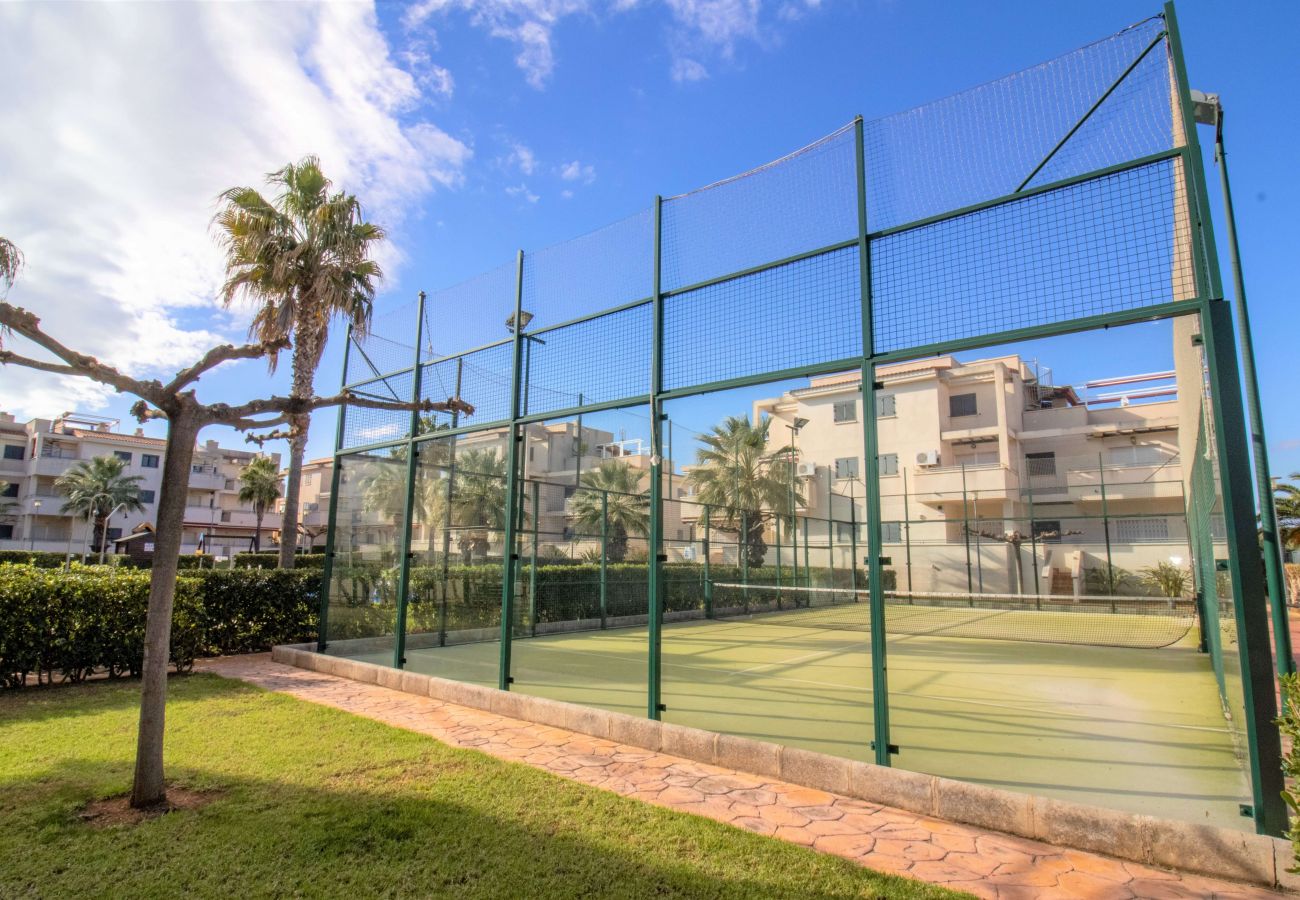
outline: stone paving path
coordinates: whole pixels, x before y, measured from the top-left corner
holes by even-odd
[[[425,734],[454,746],[473,748],[503,759],[525,763],[567,778],[661,806],[696,814],[854,860],[874,870],[900,874],[990,898],[1251,898],[1280,896],[1264,889],[1165,871],[952,823],[862,801],[627,746],[581,734],[272,662],[269,653],[197,662],[197,668]]]

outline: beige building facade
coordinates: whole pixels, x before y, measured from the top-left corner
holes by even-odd
[[[113,455],[123,460],[127,476],[138,476],[143,511],[117,511],[110,520],[107,532],[109,552],[114,552],[116,540],[130,535],[142,526],[155,524],[166,440],[144,436],[140,428],[133,433],[120,432],[118,420],[70,412],[55,419],[33,419],[21,424],[9,413],[0,413],[0,480],[9,486],[4,490],[11,510],[0,522],[0,549],[61,552],[79,555],[94,543],[85,518],[61,512],[65,498],[55,485],[56,480],[81,461]],[[258,453],[222,447],[213,439],[196,446],[187,490],[182,553],[202,552],[224,558],[251,549],[256,519],[252,506],[238,500],[240,473]],[[273,546],[270,536],[281,525],[278,511],[268,510],[263,517],[262,549]],[[278,464],[278,453],[270,456]]]

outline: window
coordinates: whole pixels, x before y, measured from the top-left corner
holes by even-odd
[[[304,473],[303,479],[303,483],[307,485],[315,484],[316,473],[312,472]]]
[[[880,476],[894,475],[898,475],[898,454],[884,454],[877,457]]]
[[[1116,539],[1122,543],[1161,542],[1169,539],[1168,519],[1162,517],[1143,517],[1141,518],[1118,518],[1113,521]]]
[[[1159,465],[1162,461],[1163,455],[1161,445],[1153,444],[1144,444],[1109,448],[1107,452],[1109,464],[1113,466],[1148,466]]]
[[[5,540],[13,538],[14,525],[10,523],[0,523],[0,540]]]
[[[833,408],[833,422],[840,423],[853,422],[857,420],[856,404],[856,400],[835,401]]]
[[[11,460],[22,460],[24,457],[24,447],[20,445],[5,445],[3,449],[3,458]]]
[[[876,399],[877,418],[895,417],[896,413],[895,395],[891,394],[879,394]]]
[[[1000,462],[998,449],[974,451],[955,457],[955,461],[957,465],[975,466],[986,465],[996,465]]]
[[[882,543],[901,543],[902,539],[901,532],[901,522],[895,521],[886,521],[881,523],[882,535]]]
[[[113,451],[113,455],[118,459],[129,465],[133,459],[133,453],[126,451]]]
[[[528,449],[528,460],[530,463],[534,461],[535,455],[535,447],[531,446]]]
[[[972,393],[951,395],[949,399],[950,403],[950,417],[955,418],[960,417],[973,416],[977,414],[976,394]]]
[[[836,542],[851,543],[854,539],[855,524],[851,523],[838,522],[837,527]]]
[[[141,459],[141,466],[144,468],[159,468],[160,457],[156,454],[142,454]]]
[[[123,532],[121,528],[113,528],[111,527],[107,529],[106,535],[109,542],[113,542],[121,538]]]
[[[141,489],[139,492],[139,499],[141,503],[150,504],[155,503],[155,491],[150,489]]]
[[[0,496],[8,498],[14,498],[18,497],[19,490],[19,486],[17,482],[11,482],[6,484],[2,492],[0,492]]]
[[[844,458],[837,458],[834,463],[835,478],[842,479],[856,477],[859,472],[859,461],[857,457],[846,457]]]
[[[1055,455],[1053,451],[1044,452],[1027,453],[1025,457],[1027,473],[1030,477],[1051,476],[1056,476]]]
[[[1033,535],[1038,541],[1045,543],[1059,543],[1061,539],[1061,522],[1058,520],[1035,520],[1032,525]]]

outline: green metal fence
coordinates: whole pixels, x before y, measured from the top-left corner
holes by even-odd
[[[879,429],[882,379],[907,360],[1164,319],[1173,320],[1186,421],[1198,438],[1173,515],[1196,589],[1161,611],[1163,628],[1195,628],[1249,777],[1243,804],[1258,830],[1279,835],[1285,827],[1266,605],[1253,523],[1246,450],[1232,329],[1222,291],[1183,58],[1171,5],[1163,13],[1049,63],[918,109],[868,122],[860,119],[774,163],[697,191],[655,200],[649,209],[567,243],[528,254],[379,321],[365,337],[349,335],[343,383],[359,396],[466,400],[475,413],[415,415],[349,407],[340,414],[320,648],[406,666],[415,651],[456,650],[443,674],[510,689],[562,670],[568,652],[574,681],[605,678],[622,693],[607,705],[669,719],[690,678],[664,675],[666,631],[760,613],[816,614],[869,638],[844,657],[862,668],[860,755],[885,766],[910,750],[891,730],[891,711],[906,703],[889,686],[891,635],[931,634],[937,627],[992,640],[1042,609],[1140,617],[1153,606],[1129,597],[1120,609],[1104,464],[1096,464],[1103,506],[1088,525],[1040,525],[1031,469],[1012,495],[1029,510],[989,517],[963,512],[956,539],[922,517],[881,512],[890,502],[917,503],[915,491],[884,489]],[[814,513],[795,489],[796,450],[769,436],[750,466],[776,487],[765,496],[718,500],[685,491],[721,490],[671,456],[677,407],[723,391],[856,372],[862,473],[824,473],[829,509]],[[1041,579],[1040,543],[1086,529],[1104,572],[1087,576],[1070,609]],[[965,553],[964,585],[919,585],[913,567],[940,565],[928,547]],[[995,596],[1010,596],[997,625],[972,625],[971,611],[992,610]],[[642,446],[613,438],[620,416],[635,422]],[[614,665],[629,645],[645,667],[638,678]],[[586,645],[541,642],[580,631],[600,633]],[[693,721],[729,730],[723,713]],[[1003,568],[986,582],[982,566],[994,557]],[[1068,640],[1077,618],[1052,625]],[[917,603],[944,616],[916,618]]]

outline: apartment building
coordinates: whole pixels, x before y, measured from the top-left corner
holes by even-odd
[[[323,457],[304,462],[300,487],[299,532],[299,547],[309,551],[322,552],[327,542],[329,507],[332,483],[333,457]],[[288,468],[281,471],[282,477],[288,478]],[[282,499],[277,508],[282,514],[284,507]]]
[[[35,419],[19,424],[11,414],[0,412],[0,479],[8,485],[4,496],[13,506],[0,523],[0,549],[32,549],[78,555],[95,543],[85,519],[61,512],[64,499],[54,481],[82,460],[114,455],[124,462],[126,475],[138,476],[143,511],[117,511],[106,529],[111,553],[119,540],[156,521],[157,501],[161,491],[161,469],[166,440],[145,436],[140,428],[130,433],[119,432],[120,420],[69,412],[55,419]],[[239,502],[239,474],[257,454],[252,451],[223,448],[213,439],[196,446],[187,491],[182,553],[204,552],[221,558],[251,549],[256,519],[252,506]],[[271,546],[270,534],[280,526],[279,512],[269,510],[263,517],[262,548]]]
[[[900,590],[1090,594],[1164,560],[1184,567],[1189,559],[1179,435],[1179,404],[1173,371],[1090,381],[1086,398],[1073,387],[1052,385],[1049,371],[1013,355],[970,361],[948,356],[880,368],[876,403],[883,544]],[[795,447],[797,483],[810,540],[822,547],[865,540],[852,526],[866,519],[860,374],[850,373],[810,379],[806,387],[754,403],[754,417],[772,417],[772,441]]]

